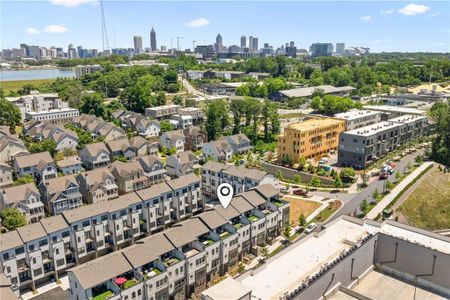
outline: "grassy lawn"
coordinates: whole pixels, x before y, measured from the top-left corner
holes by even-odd
[[[327,208],[321,211],[310,223],[313,222],[323,222],[329,217],[337,210],[341,207],[342,203],[339,201],[332,201],[334,202],[330,202]]]
[[[0,82],[0,86],[4,91],[7,96],[10,91],[14,91],[19,89],[23,86],[27,84],[32,84],[36,86],[45,83],[50,83],[56,80],[54,79],[40,79],[36,80],[29,80],[9,81],[2,81]]]
[[[138,282],[138,281],[134,279],[131,279],[127,281],[123,284],[123,290],[125,290],[137,284]]]
[[[112,296],[113,296],[113,292],[111,290],[107,290],[99,294],[92,298],[92,300],[103,300],[108,298]]]
[[[293,224],[296,225],[298,224],[298,220],[300,215],[302,214],[306,217],[308,216],[318,208],[320,207],[320,203],[315,202],[297,198],[288,196],[284,196],[283,199],[284,200],[288,201],[290,204],[290,219]]]
[[[422,181],[412,193],[408,197],[398,210],[406,220],[410,224],[417,227],[433,230],[444,229],[450,228],[450,173],[442,173],[436,166],[424,176]]]

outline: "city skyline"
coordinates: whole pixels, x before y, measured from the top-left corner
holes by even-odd
[[[286,2],[281,6],[271,2],[167,2],[137,2],[130,6],[122,2],[105,1],[104,3],[110,48],[133,48],[133,36],[143,36],[143,48],[150,47],[150,31],[153,26],[158,34],[158,46],[176,47],[176,36],[184,36],[180,44],[181,49],[192,48],[192,41],[196,40],[196,45],[213,45],[217,34],[221,34],[225,46],[240,45],[240,37],[244,35],[259,37],[259,47],[265,43],[278,47],[293,40],[298,48],[308,49],[309,45],[316,42],[345,42],[346,46],[362,46],[371,48],[371,52],[410,51],[448,52],[450,47],[449,36],[450,22],[448,16],[449,3],[440,2],[421,2],[417,4],[405,2],[383,2],[379,3],[367,2]],[[46,2],[2,2],[2,33],[1,48],[17,48],[20,43],[35,44],[48,47],[53,46],[66,48],[68,44],[81,45],[85,48],[94,48],[101,49],[101,30],[100,7],[93,1],[83,1],[75,0],[55,1]],[[143,18],[150,12],[151,18]],[[273,18],[280,15],[284,18]]]

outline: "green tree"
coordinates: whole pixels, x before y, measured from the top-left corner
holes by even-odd
[[[14,182],[13,185],[16,186],[29,183],[33,183],[34,181],[34,179],[32,175],[28,174],[17,178]]]
[[[319,178],[317,176],[313,176],[310,182],[310,185],[314,187],[319,187],[321,186],[321,182]]]
[[[157,95],[155,99],[155,102],[156,106],[161,106],[166,104],[166,102],[167,102],[165,93],[162,91],[160,91]]]
[[[40,142],[30,144],[29,149],[30,153],[48,152],[52,155],[54,155],[56,151],[56,142],[50,139],[46,139]]]
[[[177,95],[175,95],[172,101],[173,103],[174,104],[179,105],[183,105],[183,100],[181,96]]]
[[[277,171],[276,176],[277,179],[281,181],[283,180],[283,176],[281,171]]]
[[[433,105],[430,111],[430,116],[434,123],[436,136],[432,143],[431,152],[431,158],[438,162],[450,167],[450,100],[447,100],[447,102],[438,102]],[[435,66],[436,70],[440,66]]]
[[[301,181],[301,179],[300,175],[296,174],[295,174],[293,178],[293,182],[296,184],[299,184]]]
[[[363,215],[366,215],[368,213],[369,209],[369,204],[367,200],[365,199],[364,198],[360,204],[360,210],[362,211]]]
[[[334,181],[334,187],[338,189],[341,187],[342,187],[343,184],[341,179],[340,177],[336,177]]]
[[[230,103],[230,111],[233,116],[233,134],[236,134],[241,133],[241,120],[245,112],[245,102],[239,99],[233,99]]]
[[[268,246],[265,246],[261,248],[261,254],[263,261],[267,260],[267,259],[269,255],[269,251],[267,247]]]
[[[9,125],[12,131],[15,132],[15,127],[20,124],[21,124],[21,114],[19,108],[3,97],[3,92],[0,98],[0,125]]]
[[[238,265],[238,273],[241,274],[245,272],[245,266],[241,261]]]
[[[291,232],[292,228],[290,225],[286,225],[283,230],[283,236],[287,241],[289,240],[291,236]]]
[[[27,224],[26,221],[25,216],[22,214],[20,212],[17,208],[4,208],[1,213],[2,225],[7,229],[10,231],[14,230]]]
[[[372,194],[373,200],[374,198],[377,202],[379,199],[379,198],[381,195],[378,190],[379,189],[375,189],[375,190]]]
[[[160,123],[160,127],[161,133],[163,133],[169,131],[173,131],[175,129],[174,125],[173,125],[167,121],[165,120],[161,120]]]
[[[299,220],[299,225],[302,229],[303,228],[306,226],[307,222],[305,217],[303,213],[301,215],[300,213]]]
[[[228,114],[228,110],[227,103],[223,100],[219,100],[211,102],[206,111],[206,122],[205,126],[208,137],[208,140],[215,140],[223,134],[225,129],[229,125]]]
[[[96,117],[101,117],[103,116],[105,112],[105,108],[103,104],[103,100],[101,94],[97,93],[92,93],[94,94],[87,94],[82,97],[81,100],[80,112],[87,114],[92,114],[98,116]]]
[[[340,177],[344,183],[349,183],[354,182],[356,174],[354,169],[351,167],[344,167],[346,168],[342,168],[340,173]]]

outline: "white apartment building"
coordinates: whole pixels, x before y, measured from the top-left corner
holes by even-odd
[[[359,128],[376,123],[381,122],[382,117],[382,113],[378,111],[364,110],[351,110],[346,112],[340,113],[334,115],[335,118],[344,119],[346,122],[346,130],[351,130]]]

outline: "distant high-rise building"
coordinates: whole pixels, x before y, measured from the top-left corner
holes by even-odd
[[[241,36],[240,43],[241,48],[246,48],[247,46],[247,38],[244,34],[244,36]]]
[[[216,37],[216,42],[214,46],[216,53],[224,52],[223,51],[223,45],[222,38],[220,34],[220,32]]]
[[[27,46],[28,48],[28,54],[27,56],[38,59],[40,58],[40,50],[39,46],[33,45]]]
[[[134,36],[134,50],[135,54],[139,54],[143,52],[143,47],[142,36]]]
[[[23,52],[23,56],[29,56],[29,54],[28,45],[24,44],[20,44],[20,48],[21,48]]]
[[[312,57],[327,56],[331,56],[333,52],[333,44],[329,43],[315,43],[310,46],[311,55]]]
[[[297,54],[297,47],[293,46],[292,43],[291,41],[290,45],[292,45],[292,46],[289,46],[285,48],[286,50],[286,55],[290,57],[294,57],[295,58]]]
[[[344,54],[345,48],[345,43],[336,43],[336,53],[342,55]]]
[[[249,39],[249,47],[251,50],[258,51],[258,38],[256,37],[250,36]]]
[[[77,58],[77,49],[72,45],[74,44],[69,44],[68,49],[68,50],[67,54],[69,59]]]
[[[295,42],[294,41],[290,41],[289,46],[290,47],[294,47],[295,46]]]
[[[152,52],[156,51],[157,50],[157,46],[156,33],[153,27],[152,28],[150,34],[150,47]]]
[[[161,46],[161,52],[166,52],[167,51],[167,47],[165,46]]]

